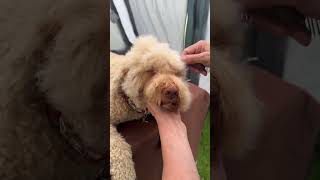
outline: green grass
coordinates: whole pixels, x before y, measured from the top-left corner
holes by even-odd
[[[210,114],[209,112],[206,118],[204,127],[201,134],[201,139],[199,148],[198,153],[197,166],[201,179],[202,180],[209,180],[210,178]]]
[[[313,161],[312,163],[310,177],[309,175],[308,180],[320,180],[320,144],[318,144],[315,149]]]

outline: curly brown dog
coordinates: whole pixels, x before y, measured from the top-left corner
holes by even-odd
[[[186,73],[185,65],[180,59],[179,55],[174,51],[169,48],[168,44],[158,42],[153,36],[142,36],[137,39],[129,52],[124,56],[117,55],[112,53],[110,55],[111,64],[110,101],[111,120],[110,125],[110,172],[113,180],[134,180],[136,177],[132,155],[130,146],[116,130],[115,125],[124,122],[142,118],[145,115],[147,102],[156,104],[165,110],[172,111],[179,110],[183,112],[189,108],[191,97],[185,77]]]

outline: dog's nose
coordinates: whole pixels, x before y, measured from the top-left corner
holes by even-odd
[[[179,96],[178,89],[175,87],[169,87],[164,90],[162,95],[161,106],[165,109],[169,111],[176,111],[178,109],[179,103]]]
[[[164,95],[169,99],[176,100],[178,96],[178,90],[174,87],[169,87],[171,88],[167,88],[164,92]]]

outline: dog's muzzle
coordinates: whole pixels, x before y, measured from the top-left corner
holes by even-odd
[[[162,91],[161,98],[161,107],[166,110],[169,111],[177,111],[179,107],[180,100],[179,97],[179,93],[178,88],[174,86],[171,86],[166,88]]]

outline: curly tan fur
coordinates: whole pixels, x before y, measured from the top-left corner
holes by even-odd
[[[114,125],[127,121],[138,119],[143,117],[144,113],[139,113],[131,109],[123,95],[122,92],[133,101],[137,108],[145,110],[147,102],[154,103],[168,110],[174,110],[174,105],[171,101],[167,101],[165,92],[169,89],[177,90],[177,108],[182,111],[186,111],[190,105],[191,95],[188,89],[185,79],[185,65],[180,59],[177,53],[169,48],[168,44],[161,43],[151,36],[142,36],[137,39],[132,48],[125,56],[110,53],[111,76],[110,87],[110,110],[111,114],[110,131],[110,172],[113,180],[132,180],[136,178],[134,166],[132,159],[132,153],[129,145],[117,131]]]

